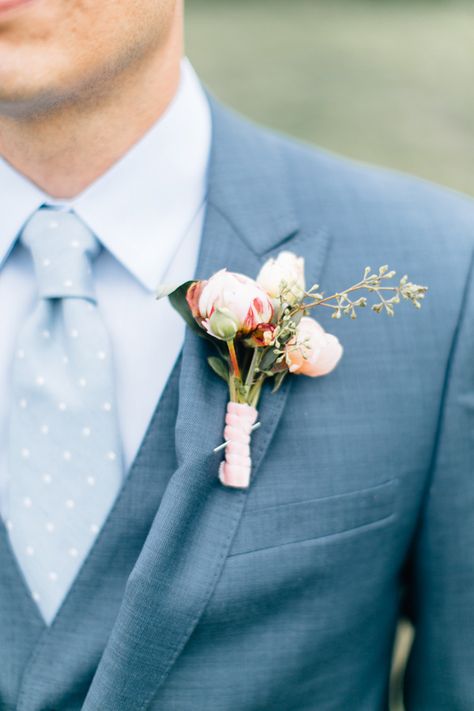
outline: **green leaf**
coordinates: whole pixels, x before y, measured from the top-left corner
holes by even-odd
[[[156,288],[155,295],[157,300],[167,297],[177,289],[179,288],[179,284],[168,284],[161,284]]]
[[[276,393],[280,388],[285,378],[289,371],[288,370],[284,370],[276,375],[274,381],[274,385],[272,390],[272,394]]]
[[[259,367],[259,371],[270,371],[280,354],[274,350],[273,346],[268,348],[264,354],[261,360]]]
[[[213,355],[208,358],[208,363],[212,370],[227,383],[229,382],[229,371],[228,364],[222,359]]]
[[[219,353],[223,356],[226,354],[226,346],[224,342],[211,336],[197,323],[193,316],[186,299],[186,295],[190,286],[196,282],[192,281],[187,281],[167,295],[171,304],[184,320],[191,330],[199,336],[212,343]]]
[[[195,282],[189,281],[184,283],[168,295],[169,300],[174,309],[176,310],[185,321],[188,326],[199,335],[206,338],[208,335],[199,325],[194,318],[192,314],[186,299],[186,295],[190,286]]]

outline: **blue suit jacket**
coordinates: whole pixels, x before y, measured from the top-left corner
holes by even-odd
[[[328,313],[319,314],[323,325],[341,339],[346,353],[337,371],[325,378],[290,377],[277,395],[265,390],[260,408],[261,429],[253,436],[253,480],[248,492],[223,488],[217,480],[219,457],[211,451],[221,440],[227,388],[206,366],[207,343],[188,332],[182,357],[176,435],[177,468],[169,481],[146,542],[129,579],[117,619],[86,700],[84,711],[342,711],[378,711],[385,708],[394,632],[403,607],[411,616],[417,629],[406,682],[407,711],[466,711],[474,709],[474,310],[471,268],[474,242],[474,206],[470,200],[427,183],[367,167],[281,139],[248,124],[212,102],[214,132],[207,216],[198,270],[201,278],[222,267],[255,276],[263,261],[285,248],[305,257],[308,283],[320,283],[329,292],[355,283],[366,265],[387,264],[431,288],[422,312],[401,304],[394,320],[363,312],[356,322],[328,320]]]

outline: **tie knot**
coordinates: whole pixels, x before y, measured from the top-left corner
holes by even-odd
[[[100,244],[93,234],[74,212],[61,211],[42,206],[30,219],[25,226],[20,237],[21,241],[31,252],[34,264],[40,296],[44,298],[57,298],[70,297],[95,299],[91,265],[92,261],[100,251]]]

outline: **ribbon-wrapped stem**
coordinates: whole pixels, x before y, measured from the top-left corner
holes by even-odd
[[[223,485],[235,488],[248,488],[250,481],[251,467],[250,444],[252,429],[257,419],[258,414],[255,408],[243,403],[228,402],[225,420],[224,439],[228,443],[225,449],[225,459],[221,464],[219,470],[219,479]]]

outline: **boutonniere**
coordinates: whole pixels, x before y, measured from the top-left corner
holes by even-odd
[[[339,319],[345,316],[355,319],[359,308],[367,307],[369,298],[373,297],[372,311],[393,316],[396,305],[405,299],[419,309],[428,287],[412,284],[405,275],[397,284],[391,283],[396,273],[383,266],[375,273],[367,266],[361,280],[352,286],[326,297],[316,284],[307,289],[304,272],[304,259],[284,250],[277,257],[266,262],[255,280],[243,275],[222,269],[206,280],[187,282],[176,288],[161,287],[157,297],[168,296],[172,305],[196,333],[212,342],[218,353],[208,358],[209,367],[228,384],[230,398],[225,416],[224,443],[215,450],[225,449],[225,458],[219,469],[219,480],[226,486],[245,488],[249,485],[251,468],[250,447],[251,432],[257,427],[257,408],[264,381],[272,380],[274,393],[280,388],[284,379],[290,374],[318,377],[327,375],[336,367],[344,352],[338,338],[328,332],[310,315],[317,308],[332,309],[332,318]]]

